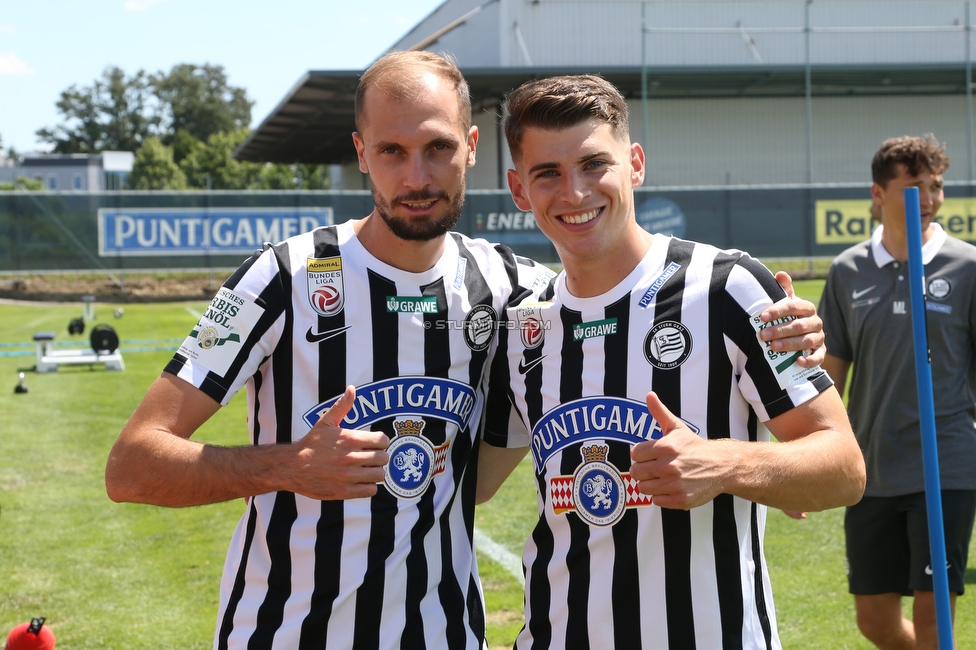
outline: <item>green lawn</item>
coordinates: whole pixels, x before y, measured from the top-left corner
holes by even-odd
[[[118,330],[127,369],[119,374],[80,366],[45,375],[33,374],[33,332],[55,330],[58,342],[72,340],[65,329],[70,319],[81,315],[81,304],[50,306],[0,304],[0,538],[0,640],[17,624],[43,614],[58,638],[58,650],[89,649],[211,648],[221,567],[231,532],[244,506],[240,501],[205,507],[174,510],[111,503],[104,493],[103,474],[105,459],[118,431],[172,353],[152,347],[174,348],[194,324],[205,303],[126,306],[123,318],[114,320],[107,305],[96,305],[97,322],[107,322]],[[814,514],[802,522],[770,510],[766,546],[774,587],[781,635],[787,648],[869,648],[856,631],[851,598],[846,592],[841,511]],[[538,515],[529,461],[525,461],[495,499],[477,511],[477,526],[516,555]],[[505,569],[483,556],[482,563],[492,648],[510,645],[521,624],[521,586]],[[198,435],[202,439],[221,444],[246,444],[243,395],[217,414]],[[971,596],[959,599],[957,634],[960,649],[976,642],[976,600]],[[816,300],[823,282],[797,282],[799,294]],[[25,370],[29,394],[13,394],[20,370]],[[87,347],[87,335],[74,338],[78,347]]]

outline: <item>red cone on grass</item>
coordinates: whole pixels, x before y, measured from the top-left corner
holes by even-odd
[[[5,650],[53,650],[55,646],[55,637],[52,631],[48,628],[43,627],[46,617],[36,617],[29,623],[24,623],[17,626],[11,631],[6,641]]]

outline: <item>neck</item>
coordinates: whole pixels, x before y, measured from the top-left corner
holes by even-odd
[[[882,231],[881,241],[883,246],[894,259],[900,262],[906,262],[909,256],[908,249],[907,234],[905,229],[901,229],[885,226]],[[934,232],[934,227],[930,224],[922,233],[922,242],[923,246],[929,241]]]
[[[593,258],[575,258],[561,255],[566,276],[566,285],[571,294],[582,299],[601,295],[616,286],[634,270],[645,256],[653,241],[653,236],[635,224],[626,237],[621,238],[621,242],[609,251]]]
[[[391,232],[383,220],[375,211],[354,225],[354,230],[360,242],[369,253],[386,264],[407,272],[420,273],[428,270],[434,266],[443,254],[445,243],[445,235],[426,241],[414,241],[401,239]]]

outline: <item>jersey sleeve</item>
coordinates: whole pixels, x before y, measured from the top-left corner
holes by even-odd
[[[515,322],[506,312],[499,327],[499,341],[488,374],[486,405],[486,415],[481,436],[485,442],[493,446],[507,448],[528,447],[530,433],[520,413],[515,405],[514,390],[518,389],[522,376],[512,374],[510,353],[519,335]],[[536,296],[537,292],[530,294]]]
[[[833,383],[821,368],[807,369],[796,364],[801,352],[775,352],[769,344],[760,339],[758,316],[762,310],[784,297],[785,293],[768,270],[758,261],[744,253],[729,273],[725,291],[729,301],[723,310],[728,345],[740,391],[756,412],[760,420],[765,422],[804,403],[830,387]]]
[[[164,370],[177,376],[200,389],[223,406],[259,371],[260,364],[273,353],[283,332],[286,308],[290,295],[285,288],[274,248],[268,245],[251,257],[225,282]]]
[[[525,447],[529,445],[529,432],[518,410],[514,405],[513,382],[517,383],[522,377],[512,375],[509,354],[512,342],[516,342],[519,335],[514,321],[506,312],[523,302],[539,300],[541,296],[551,295],[555,273],[552,269],[531,259],[516,255],[506,246],[498,244],[494,248],[508,268],[509,280],[512,288],[505,305],[506,309],[501,312],[496,345],[489,360],[487,381],[485,417],[482,423],[481,436],[485,442],[497,447],[510,448]]]

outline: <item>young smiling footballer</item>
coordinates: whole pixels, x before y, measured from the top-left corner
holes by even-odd
[[[541,516],[524,549],[526,623],[515,644],[518,649],[780,648],[773,601],[762,549],[766,506],[794,510],[817,510],[856,503],[864,487],[864,464],[839,396],[824,371],[798,367],[793,354],[774,353],[758,336],[758,314],[782,296],[782,290],[762,264],[747,255],[644,231],[635,220],[634,190],[644,180],[644,151],[629,140],[626,103],[615,87],[595,75],[530,81],[508,95],[505,128],[516,169],[507,172],[512,195],[521,210],[532,211],[541,230],[553,241],[564,267],[544,301],[508,309],[509,319],[520,323],[500,345],[501,386],[490,390],[484,446],[480,457],[479,500],[488,499],[527,451],[532,453]]]

